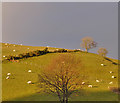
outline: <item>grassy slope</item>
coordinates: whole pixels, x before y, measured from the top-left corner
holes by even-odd
[[[56,56],[59,54],[57,53],[51,53],[53,54],[48,54],[37,57],[34,57],[22,60],[21,59],[19,63],[11,63],[13,62],[3,63],[2,66],[2,76],[3,80],[2,84],[3,88],[2,90],[3,94],[3,100],[26,100],[31,101],[29,100],[35,101],[57,100],[57,98],[56,96],[43,94],[37,93],[38,89],[36,86],[36,84],[32,85],[27,84],[27,81],[30,80],[35,83],[37,80],[37,75],[41,70],[41,69],[45,68],[50,61]],[[117,100],[117,94],[111,92],[108,88],[108,86],[116,87],[117,85],[117,79],[119,78],[112,79],[111,76],[113,75],[118,77],[118,66],[113,64],[110,62],[95,54],[91,53],[85,53],[81,52],[79,53],[72,53],[72,54],[81,59],[84,66],[84,68],[79,68],[81,73],[81,75],[85,75],[87,76],[86,80],[83,81],[88,82],[94,86],[96,86],[92,88],[88,88],[86,85],[84,88],[84,92],[79,96],[75,96],[75,95],[71,97],[71,100],[79,101],[80,100],[90,101],[91,100],[101,100],[103,101],[108,100],[112,101]],[[40,47],[22,46],[18,46],[14,47],[12,43],[9,47],[6,47],[3,43],[2,48],[3,48],[2,55],[15,55],[26,52],[39,49],[43,49],[46,47]],[[6,80],[6,74],[9,72],[13,73],[12,74],[10,79],[8,80]],[[96,79],[102,80],[102,82],[98,83],[96,83]],[[107,66],[102,67],[100,64],[102,63],[106,65]],[[30,69],[32,70],[32,73],[30,73],[26,72]],[[113,71],[115,73],[111,74],[109,73],[109,71]],[[111,85],[110,86],[109,82],[113,81],[113,84]],[[15,48],[16,52],[11,51]],[[54,48],[50,48],[50,50],[56,49]],[[118,61],[116,60],[110,59],[112,60],[116,62]],[[26,49],[29,48],[31,49]]]

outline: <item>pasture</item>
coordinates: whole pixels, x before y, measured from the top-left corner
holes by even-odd
[[[37,76],[41,71],[43,69],[49,64],[49,62],[60,54],[64,55],[68,53],[48,53],[48,54],[35,57],[33,57],[25,59],[20,59],[19,62],[8,62],[2,63],[2,100],[5,101],[57,101],[58,97],[53,94],[48,94],[39,92],[40,89],[37,86],[38,76]],[[70,99],[70,101],[117,101],[118,99],[118,94],[115,93],[110,90],[109,87],[118,87],[118,65],[116,65],[100,56],[96,54],[91,53],[79,52],[72,52],[71,54],[75,56],[81,60],[83,67],[82,69],[80,66],[79,71],[82,75],[86,77],[83,81],[88,84],[93,86],[91,88],[87,86],[89,85],[85,85],[82,90],[80,94],[73,94]],[[5,45],[3,42],[2,46],[2,60],[6,58],[4,56],[13,55],[17,55],[21,53],[24,53],[38,49],[42,50],[46,47],[37,47],[18,45],[10,44]],[[11,73],[10,78],[6,80],[7,74],[7,73]],[[108,58],[112,61],[116,63],[119,61],[114,59]],[[52,51],[57,49],[49,47],[48,50]],[[27,82],[31,80],[33,84],[28,84]],[[32,70],[29,74],[28,70]],[[114,76],[117,78],[112,78],[112,76]],[[100,64],[104,64],[103,66]],[[112,71],[112,73],[109,72]],[[98,80],[97,82],[95,81]]]

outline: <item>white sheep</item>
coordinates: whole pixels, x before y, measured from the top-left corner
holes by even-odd
[[[104,66],[104,64],[101,64],[101,66]]]
[[[29,70],[27,71],[30,73],[33,71]]]
[[[86,83],[84,82],[82,82],[82,85]]]
[[[110,77],[113,78],[115,78],[115,76]]]
[[[101,82],[98,80],[96,80],[96,82]]]
[[[21,46],[23,45],[21,44],[20,44]]]
[[[92,88],[92,85],[88,85],[88,87]]]
[[[26,83],[30,84],[33,82],[29,81]]]
[[[13,46],[15,46],[14,44]]]
[[[11,74],[12,73],[8,73],[6,74],[10,76]]]
[[[27,49],[29,49],[28,47]]]
[[[11,77],[7,76],[6,79],[9,79]]]
[[[7,57],[5,55],[2,57]]]
[[[113,82],[108,83],[111,84],[113,84]]]
[[[12,50],[15,52],[17,50]]]
[[[111,70],[109,73],[113,73]]]

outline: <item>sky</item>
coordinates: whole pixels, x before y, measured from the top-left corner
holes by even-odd
[[[96,48],[89,50],[89,52],[96,53],[97,53],[98,48],[103,47],[107,49],[108,51],[108,55],[106,56],[113,58],[118,58],[118,3],[116,2],[101,2],[97,3],[93,2],[61,2],[35,2],[29,2],[17,3],[13,2],[9,3],[5,2],[2,5],[2,42],[4,42],[16,44],[20,44],[34,46],[48,46],[61,48],[72,49],[84,49],[80,47],[81,39],[84,37],[89,36],[93,38],[98,44]]]

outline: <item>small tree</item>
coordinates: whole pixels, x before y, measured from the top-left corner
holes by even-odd
[[[59,97],[59,101],[62,103],[68,103],[68,99],[71,95],[72,94],[78,92],[82,87],[81,83],[83,78],[83,77],[81,78],[80,72],[81,64],[80,59],[73,56],[72,55],[72,54],[62,54],[60,55],[52,61],[51,61],[50,65],[41,72],[42,73],[38,75],[39,80],[38,83],[40,85],[38,85],[40,89],[41,89],[45,92],[49,93],[53,93],[57,95]],[[79,71],[78,69],[79,67]]]
[[[81,47],[86,49],[86,52],[88,52],[88,50],[93,48],[96,47],[97,43],[94,41],[93,40],[91,37],[86,37],[82,38],[82,40]]]
[[[98,54],[101,56],[105,57],[108,52],[106,49],[107,48],[99,48],[98,50]]]

